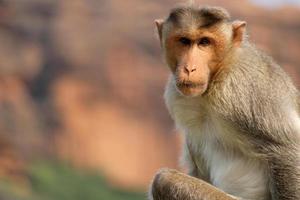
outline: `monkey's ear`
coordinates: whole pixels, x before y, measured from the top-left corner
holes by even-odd
[[[160,41],[162,41],[162,29],[164,21],[165,20],[160,19],[156,19],[158,20],[155,20],[155,22],[157,29]]]
[[[232,23],[233,31],[233,43],[235,46],[239,46],[243,40],[246,33],[245,34],[246,30],[246,22],[244,21],[235,21]]]

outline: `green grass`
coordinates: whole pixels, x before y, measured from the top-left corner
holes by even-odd
[[[32,188],[32,194],[26,197],[16,196],[18,195],[13,196],[10,191],[7,190],[7,187],[2,187],[10,194],[11,198],[6,198],[17,200],[146,200],[146,195],[142,193],[122,190],[108,185],[104,178],[96,174],[89,173],[76,170],[66,165],[62,164],[53,163],[45,162],[39,162],[41,163],[36,163],[30,168],[29,173],[30,181]]]

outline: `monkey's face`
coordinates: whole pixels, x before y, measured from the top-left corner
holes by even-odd
[[[207,31],[200,31],[185,33],[181,32],[180,34],[172,34],[168,35],[164,41],[164,47],[166,60],[171,71],[176,81],[176,87],[180,93],[186,96],[195,96],[202,95],[207,89],[210,82],[211,77],[214,75],[218,68],[218,62],[220,61],[222,52],[224,48],[220,48],[224,46],[223,41],[217,41],[217,33],[211,33]]]
[[[179,92],[186,96],[196,96],[204,93],[208,86],[210,74],[210,67],[209,69],[210,61],[213,56],[213,52],[211,46],[211,40],[207,37],[193,38],[189,36],[185,35],[173,35],[175,36],[168,37],[165,44],[165,53],[167,62],[171,70],[176,81],[176,86]]]

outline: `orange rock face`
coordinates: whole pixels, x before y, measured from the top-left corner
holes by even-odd
[[[79,167],[99,168],[116,184],[136,186],[146,185],[158,168],[165,166],[176,167],[175,161],[177,154],[176,145],[176,137],[168,136],[164,134],[165,129],[152,119],[143,120],[146,113],[140,116],[130,111],[122,105],[122,102],[101,100],[102,99],[95,100],[95,92],[96,88],[91,87],[79,81],[66,78],[59,81],[54,89],[55,100],[63,126],[60,134],[57,134],[58,151],[61,156],[69,160],[73,160]]]

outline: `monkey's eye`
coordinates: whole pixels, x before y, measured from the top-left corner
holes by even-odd
[[[179,37],[179,42],[184,45],[187,46],[189,46],[191,44],[191,40],[185,37],[181,37],[180,39]]]
[[[198,44],[198,45],[203,46],[207,46],[211,44],[211,42],[209,38],[208,37],[205,37],[201,38]]]

